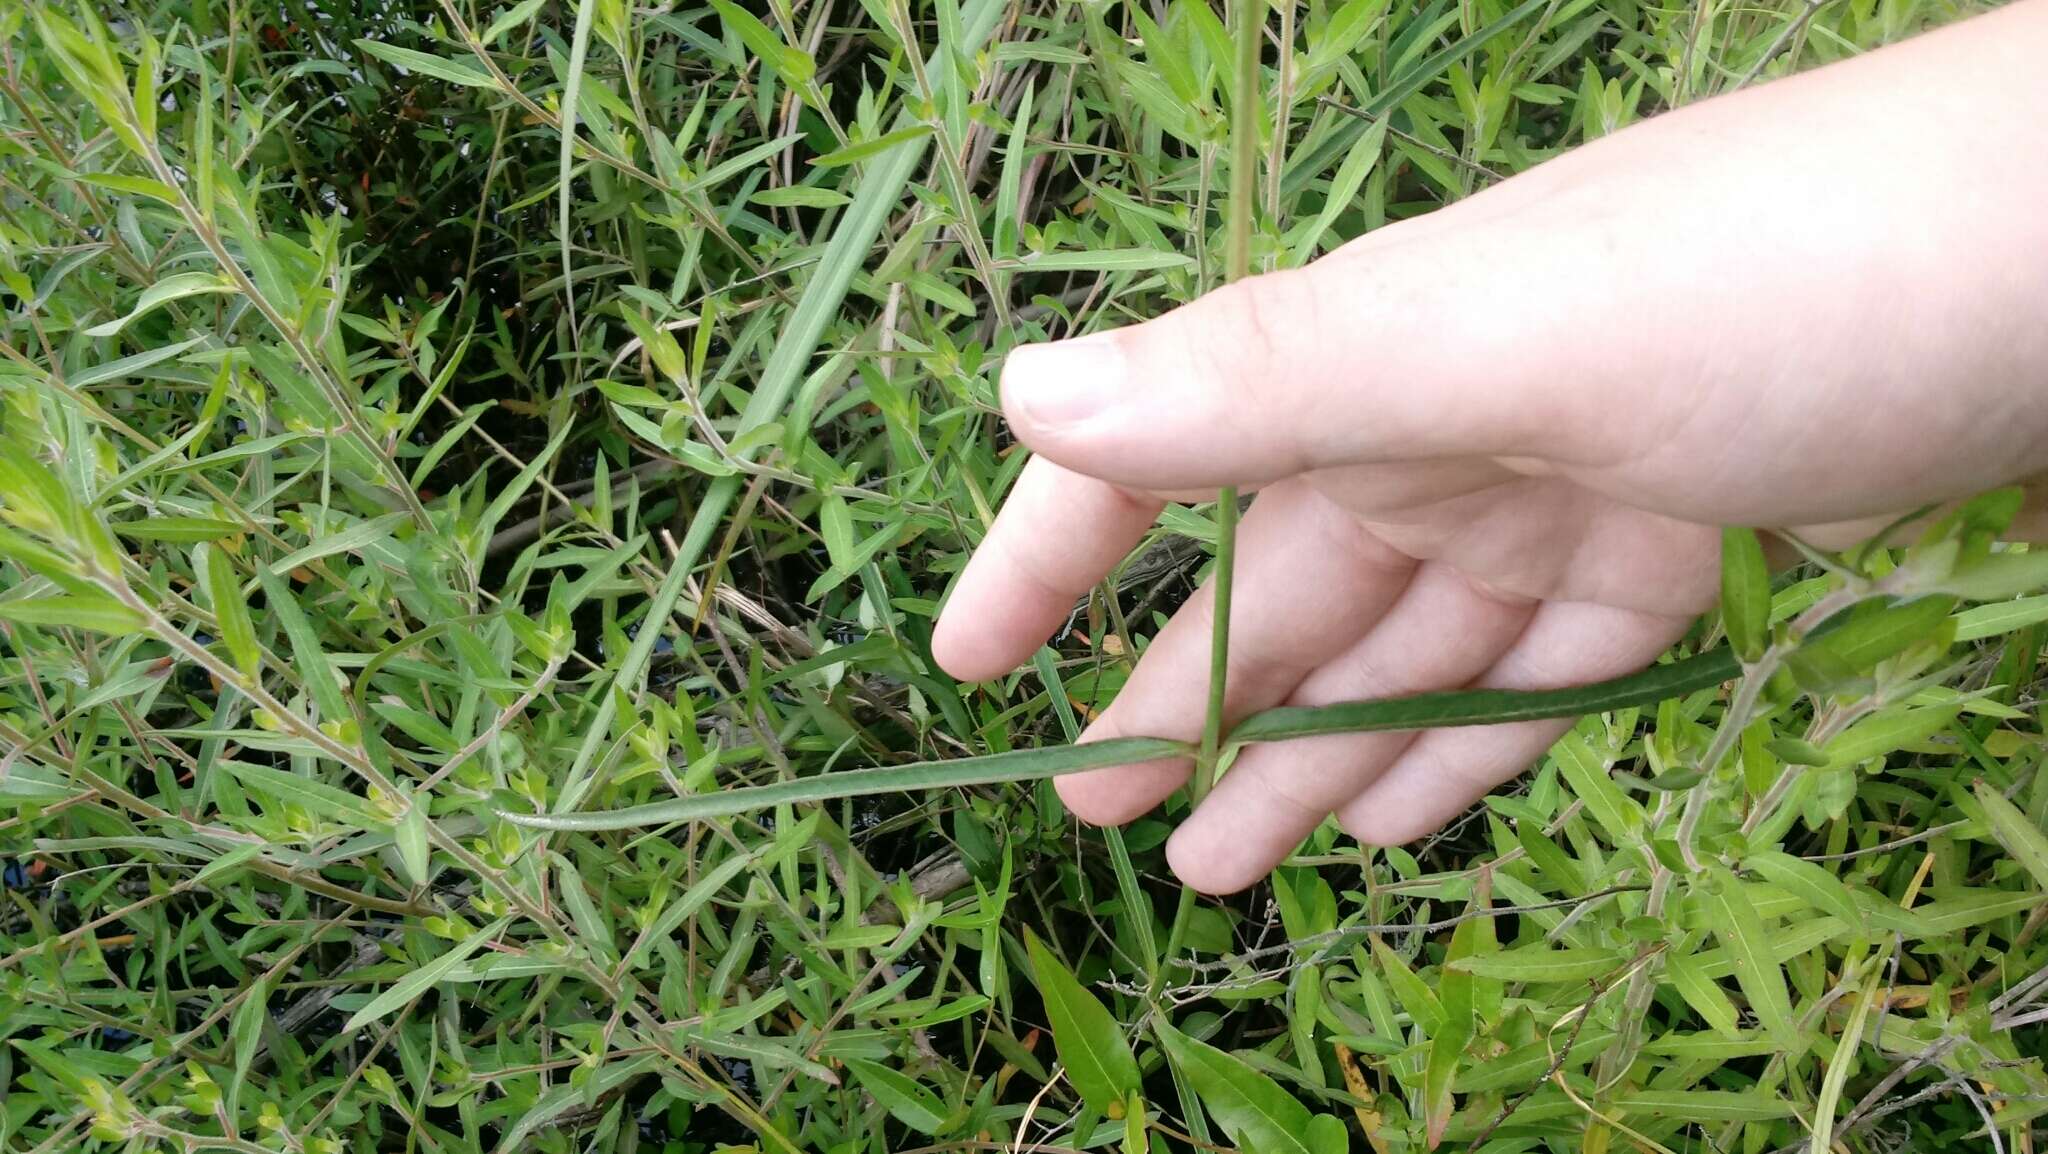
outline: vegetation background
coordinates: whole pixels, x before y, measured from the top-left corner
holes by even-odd
[[[1237,79],[1232,32],[1209,0],[550,0],[8,3],[0,22],[0,1150],[892,1150],[2039,1150],[2048,1103],[2048,775],[2042,774],[2043,555],[1989,545],[2010,504],[1995,494],[1906,547],[1821,555],[1771,585],[1748,533],[1730,534],[1727,621],[1705,620],[1684,648],[1739,679],[1588,716],[1531,775],[1423,845],[1362,850],[1327,828],[1254,891],[1186,907],[1160,861],[1169,813],[1116,832],[1077,828],[1041,776],[1214,559],[1216,506],[1178,507],[1026,671],[995,684],[955,685],[926,656],[934,609],[1021,463],[994,410],[994,369],[1010,346],[1143,319],[1216,284],[1234,214],[1254,269],[1298,264],[1363,231],[1432,209],[1646,115],[1896,40],[1970,10],[1930,0],[1287,0],[1257,9],[1255,86]],[[500,815],[602,813],[684,797],[743,813],[536,830]],[[828,799],[818,773],[907,762],[894,790]]]

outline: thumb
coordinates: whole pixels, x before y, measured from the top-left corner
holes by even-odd
[[[1541,247],[1542,230],[1489,228],[1483,212],[1475,225],[1431,218],[1389,227],[1302,269],[1271,273],[1234,283],[1146,323],[1060,342],[1021,347],[1011,353],[1002,373],[1003,404],[1014,431],[1027,445],[1070,469],[1133,488],[1161,491],[1263,483],[1316,468],[1466,455],[1542,456],[1544,428],[1556,429],[1560,396],[1534,406],[1530,382],[1574,380],[1564,365],[1532,366],[1530,348],[1576,343],[1534,340],[1548,326],[1567,324],[1536,253],[1519,260],[1502,247]]]

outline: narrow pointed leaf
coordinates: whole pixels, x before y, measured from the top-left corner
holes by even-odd
[[[1574,717],[1651,704],[1719,685],[1738,675],[1741,668],[1731,649],[1716,649],[1705,654],[1657,666],[1643,672],[1590,685],[1545,691],[1462,690],[1344,703],[1329,706],[1276,708],[1254,715],[1231,732],[1234,741],[1269,741],[1333,733],[1427,729]]]
[[[944,1105],[933,1092],[905,1074],[874,1062],[855,1059],[846,1062],[859,1084],[899,1122],[920,1134],[937,1135],[943,1127],[946,1117]]]
[[[1769,947],[1769,938],[1762,921],[1746,897],[1740,882],[1722,866],[1711,867],[1707,900],[1713,916],[1716,933],[1730,952],[1735,976],[1758,1019],[1780,1044],[1789,1048],[1796,1044],[1796,1033],[1784,973]]]
[[[52,596],[0,601],[0,619],[47,627],[77,628],[117,636],[140,631],[146,623],[141,616],[113,599],[94,594]]]
[[[454,947],[425,965],[408,973],[392,986],[360,1008],[343,1026],[343,1033],[351,1033],[403,1007],[424,993],[508,926],[512,919],[508,916],[499,919],[472,934]]]
[[[1742,864],[1753,869],[1766,880],[1793,895],[1815,910],[1841,918],[1849,926],[1863,925],[1862,910],[1846,886],[1838,877],[1821,866],[1778,851],[1752,852],[1744,858]]]
[[[1161,1020],[1153,1026],[1175,1067],[1188,1079],[1207,1111],[1239,1147],[1267,1154],[1315,1154],[1307,1142],[1311,1112],[1274,1080],[1229,1053],[1187,1036]]]
[[[1141,1088],[1137,1065],[1121,1028],[1109,1011],[1036,936],[1027,930],[1025,939],[1035,981],[1045,1006],[1058,1054],[1070,1080],[1092,1110],[1105,1113],[1128,1094]]]
[[[1722,536],[1721,607],[1724,629],[1737,655],[1745,662],[1753,662],[1762,657],[1769,643],[1769,622],[1771,601],[1769,568],[1761,542],[1753,530],[1740,527],[1725,527]]]
[[[1575,983],[1596,979],[1613,971],[1626,962],[1629,954],[1620,950],[1586,947],[1553,948],[1541,943],[1492,954],[1478,954],[1447,962],[1447,969],[1476,976],[1514,982]]]
[[[2033,877],[2042,889],[2048,890],[2048,836],[2019,809],[1988,783],[1980,779],[1974,786],[1975,796],[1982,807],[1996,839]]]
[[[376,40],[358,39],[355,44],[364,51],[408,71],[459,85],[474,87],[494,87],[496,82],[487,71],[470,62],[450,59]]]
[[[1670,952],[1664,959],[1664,973],[1682,997],[1714,1030],[1727,1037],[1737,1037],[1739,1032],[1739,1016],[1736,1007],[1716,982],[1703,971],[1698,961],[1690,953]]]

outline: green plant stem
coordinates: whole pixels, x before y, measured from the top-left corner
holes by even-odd
[[[1198,895],[1194,888],[1183,885],[1180,889],[1179,899],[1164,950],[1160,955],[1160,963],[1155,967],[1148,986],[1147,998],[1148,1002],[1154,1001],[1164,987],[1170,960],[1180,951]]]
[[[1232,0],[1229,11],[1232,40],[1236,51],[1230,122],[1231,159],[1225,255],[1225,283],[1240,281],[1251,274],[1251,238],[1256,199],[1259,118],[1262,108],[1260,88],[1260,52],[1264,0]],[[1224,486],[1217,497],[1217,552],[1213,573],[1212,636],[1209,691],[1203,729],[1190,786],[1191,799],[1199,803],[1214,783],[1219,765],[1224,726],[1238,498],[1236,486]],[[1183,941],[1196,898],[1194,890],[1183,886],[1163,954],[1149,984],[1155,997]]]
[[[1240,281],[1251,274],[1251,236],[1256,203],[1256,172],[1261,101],[1260,76],[1263,0],[1233,0],[1229,12],[1236,55],[1230,130],[1231,154],[1225,262],[1225,283]],[[1214,592],[1209,697],[1191,792],[1197,802],[1206,794],[1216,774],[1224,724],[1238,496],[1235,486],[1222,487],[1217,500],[1217,554],[1212,580]]]
[[[1194,801],[1200,801],[1214,783],[1222,743],[1229,653],[1229,629],[1233,592],[1232,570],[1234,561],[1237,514],[1237,491],[1235,487],[1226,487],[1219,492],[1217,507],[1217,554],[1212,580],[1214,595],[1209,690],[1205,719],[1190,789]]]
[[[1225,283],[1247,278],[1251,271],[1251,236],[1256,203],[1256,167],[1258,156],[1259,117],[1262,110],[1260,58],[1263,0],[1233,0],[1230,9],[1232,39],[1236,52],[1230,131],[1232,152],[1225,262]]]

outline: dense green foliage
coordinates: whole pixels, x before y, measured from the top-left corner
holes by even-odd
[[[1773,583],[1749,533],[1729,534],[1726,621],[1705,620],[1652,692],[1549,702],[1588,716],[1529,777],[1425,845],[1362,851],[1327,826],[1263,887],[1196,906],[1168,957],[1177,890],[1160,865],[1169,812],[1117,832],[1077,829],[1042,778],[1086,759],[1063,748],[1210,561],[1215,506],[1179,507],[1028,670],[997,684],[957,686],[928,661],[935,606],[1020,465],[995,416],[993,370],[1008,347],[1151,316],[1223,275],[1234,53],[1222,11],[1200,0],[868,0],[631,6],[620,0],[0,4],[0,1150],[1148,1149],[1841,1150],[2037,1147],[2048,1102],[2048,774],[2042,773],[2043,554],[1991,546],[2011,503],[1993,494],[1903,548],[1822,555]],[[1264,16],[1248,260],[1285,267],[1654,112],[1965,15],[1927,0],[1654,7],[1633,0],[1289,0]],[[1516,715],[1530,700],[1479,697],[1255,721],[1250,736]],[[684,822],[618,810],[782,783]],[[802,784],[820,773],[895,765],[889,793]],[[592,815],[581,829],[535,829],[504,814]]]

